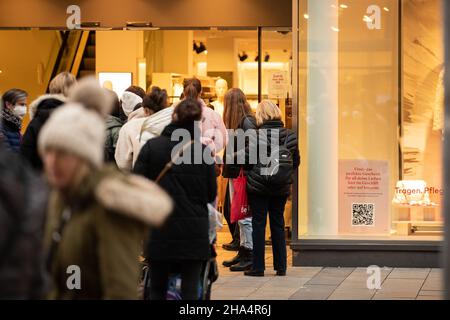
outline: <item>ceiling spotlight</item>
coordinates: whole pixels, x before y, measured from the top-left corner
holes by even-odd
[[[248,58],[248,56],[246,52],[244,51],[243,50],[242,54],[238,54],[238,57],[241,62],[243,62],[247,60]]]
[[[198,44],[194,42],[193,49],[197,54],[200,54],[206,51],[207,49],[204,43],[202,42],[201,42]]]

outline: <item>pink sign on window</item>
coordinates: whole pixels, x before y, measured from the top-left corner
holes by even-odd
[[[339,160],[339,234],[364,233],[368,235],[390,234],[389,170],[389,166],[388,161],[362,160]]]

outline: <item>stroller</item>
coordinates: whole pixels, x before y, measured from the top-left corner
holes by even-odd
[[[217,255],[216,250],[216,240],[217,236],[216,229],[222,228],[222,219],[221,215],[212,204],[208,204],[209,218],[209,235],[211,254],[211,258],[207,261],[203,263],[201,278],[198,288],[198,294],[199,300],[210,300],[211,296],[212,284],[217,280],[219,275],[218,271],[218,267],[216,259]],[[167,300],[182,300],[181,291],[181,275],[177,270],[173,270],[169,277],[167,294],[166,296]],[[143,266],[143,300],[150,300],[150,286],[151,282],[150,275],[151,262],[144,261]]]

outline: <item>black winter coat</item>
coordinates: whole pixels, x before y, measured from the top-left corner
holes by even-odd
[[[21,124],[22,120],[21,120],[15,115],[14,115],[12,111],[6,109],[4,110],[0,110],[0,134],[4,142],[4,147],[8,150],[18,153],[20,149],[21,139],[22,141],[21,128]]]
[[[261,125],[258,129],[258,140],[251,140],[250,148],[262,148],[265,153],[267,149],[267,156],[270,156],[270,143],[272,135],[275,129],[278,131],[279,143],[280,146],[285,144],[291,153],[293,158],[293,169],[296,170],[300,163],[300,159],[296,134],[292,130],[284,128],[284,123],[280,120],[268,120]],[[291,191],[291,180],[282,185],[268,185],[263,176],[261,176],[261,162],[258,157],[258,164],[254,165],[251,170],[248,171],[247,176],[247,192],[253,194],[264,196],[288,196]],[[251,143],[257,141],[257,147]],[[268,147],[266,147],[265,143],[268,143]],[[257,154],[259,155],[259,149]]]
[[[249,152],[248,148],[250,143],[249,141],[253,139],[255,134],[250,134],[249,130],[254,130],[253,133],[255,133],[257,128],[256,119],[252,116],[248,115],[243,118],[238,128],[243,130],[248,136],[247,136],[245,145],[245,149],[242,149],[242,145],[237,144],[238,137],[236,132],[234,135],[230,134],[229,141],[224,153],[223,164],[224,162],[222,174],[224,178],[230,178],[234,179],[238,177],[241,169],[243,166],[245,171],[251,169],[250,162],[248,156]],[[238,160],[243,159],[242,155],[245,155],[245,159],[244,163]],[[232,159],[232,162],[226,160],[228,158]],[[231,146],[233,143],[233,150],[231,150]]]
[[[44,256],[42,245],[43,233],[47,203],[47,189],[45,185],[33,172],[19,156],[5,149],[4,145],[0,141],[0,299],[41,299],[45,297]]]
[[[22,142],[20,149],[20,152],[23,157],[28,160],[28,161],[35,170],[42,171],[43,167],[42,161],[38,153],[38,138],[40,131],[50,116],[53,111],[64,103],[61,99],[56,96],[48,95],[44,100],[40,101],[37,107],[34,117],[28,126],[26,131],[23,137]]]
[[[166,190],[173,200],[175,206],[173,212],[161,229],[152,229],[145,256],[150,261],[208,260],[210,256],[208,208],[207,204],[215,200],[217,190],[215,168],[214,164],[207,164],[202,160],[202,164],[187,164],[173,165],[159,183],[162,188]],[[171,134],[180,127],[172,123],[165,128],[160,136],[149,140],[142,149],[139,155],[133,171],[154,181],[166,165],[171,159],[171,153],[173,148],[181,142],[171,141]],[[189,148],[193,158],[194,148],[199,148],[204,152],[206,147],[198,141]],[[193,125],[189,130],[193,136]]]

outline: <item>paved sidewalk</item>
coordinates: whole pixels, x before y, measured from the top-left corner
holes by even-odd
[[[222,267],[222,262],[234,256],[236,252],[228,252],[221,249],[221,244],[230,241],[226,233],[219,233],[218,258],[220,276],[217,282],[213,285],[212,296],[213,300],[339,300],[368,300],[372,299],[395,300],[439,300],[443,298],[442,280],[442,271],[438,269],[427,269],[383,268],[381,274],[382,285],[380,290],[368,290],[366,284],[368,276],[365,268],[332,268],[310,267],[288,267],[287,277],[276,277],[273,269],[271,247],[266,247],[266,276],[262,278],[245,277],[241,272],[236,273],[230,272],[228,268]],[[292,266],[292,252],[288,249],[288,265]]]

